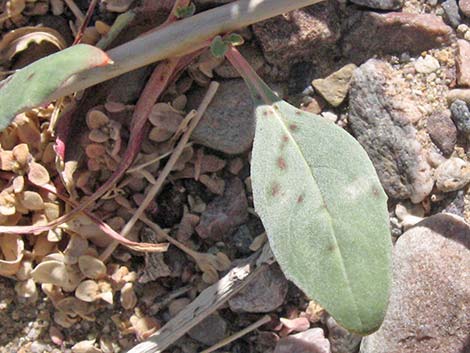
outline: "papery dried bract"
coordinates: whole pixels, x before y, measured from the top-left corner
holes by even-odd
[[[15,274],[19,270],[24,253],[24,243],[21,237],[16,235],[6,234],[0,234],[0,276],[11,276]]]

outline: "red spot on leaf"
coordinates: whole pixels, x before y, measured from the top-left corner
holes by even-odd
[[[303,203],[304,199],[304,196],[303,195],[299,195],[297,199],[297,202],[298,204]]]
[[[290,130],[294,132],[298,130],[298,125],[296,124],[290,124],[289,127]]]
[[[280,187],[279,183],[275,182],[274,182],[271,187],[271,195],[274,197],[279,195],[280,191]]]
[[[287,166],[285,159],[283,157],[279,157],[277,161],[277,163],[278,167],[282,170],[284,170],[288,167]]]

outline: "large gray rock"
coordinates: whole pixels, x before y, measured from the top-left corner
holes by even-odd
[[[379,331],[364,339],[361,346],[361,353],[470,353],[470,227],[461,218],[445,214],[438,214],[423,221],[400,237],[397,242],[394,249],[393,284],[389,307],[383,324]]]
[[[242,79],[234,79],[220,82],[220,86],[215,96],[198,125],[193,132],[191,138],[194,142],[228,154],[239,154],[247,151],[251,146],[253,141],[255,129],[255,124],[251,94]],[[206,89],[199,88],[191,91],[188,95],[188,109],[196,109],[199,105],[205,95]]]
[[[422,201],[432,190],[433,182],[430,167],[416,138],[416,131],[411,123],[419,120],[422,116],[417,108],[419,104],[408,95],[409,89],[406,84],[388,63],[379,60],[371,59],[355,71],[351,84],[350,93],[350,106],[349,121],[353,133],[367,152],[373,163],[383,186],[388,195],[395,199],[410,199],[415,203]]]

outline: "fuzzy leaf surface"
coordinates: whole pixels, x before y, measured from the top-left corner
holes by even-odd
[[[66,49],[43,58],[25,67],[6,79],[0,83],[0,131],[7,127],[16,114],[27,110],[47,102],[48,98],[71,76],[85,70],[109,64],[110,60],[106,53],[99,49],[90,45],[80,44]]]
[[[266,229],[273,252],[286,276],[330,313],[339,323],[350,331],[365,335],[377,330],[383,321],[388,302],[391,280],[391,242],[388,225],[387,198],[381,186],[374,168],[366,153],[355,139],[341,128],[321,117],[301,111],[281,100],[262,82],[250,87],[258,104],[256,110],[257,124],[252,157],[251,174],[255,207]]]

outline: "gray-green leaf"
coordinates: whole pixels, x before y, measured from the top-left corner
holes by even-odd
[[[255,86],[249,84],[255,93],[257,125],[252,157],[251,175],[255,207],[266,229],[275,256],[287,277],[322,306],[343,326],[349,330],[361,334],[368,334],[378,329],[383,320],[387,306],[391,281],[391,241],[388,226],[387,198],[380,184],[374,168],[366,153],[355,139],[342,129],[321,117],[301,111],[279,99],[263,84],[258,82]],[[270,100],[275,103],[266,104]]]
[[[0,130],[6,128],[16,114],[32,108],[47,102],[49,97],[59,88],[61,84],[71,76],[84,70],[99,66],[103,66],[111,63],[109,58],[102,50],[89,45],[81,44],[66,49],[41,59],[25,67],[6,79],[0,83]]]

